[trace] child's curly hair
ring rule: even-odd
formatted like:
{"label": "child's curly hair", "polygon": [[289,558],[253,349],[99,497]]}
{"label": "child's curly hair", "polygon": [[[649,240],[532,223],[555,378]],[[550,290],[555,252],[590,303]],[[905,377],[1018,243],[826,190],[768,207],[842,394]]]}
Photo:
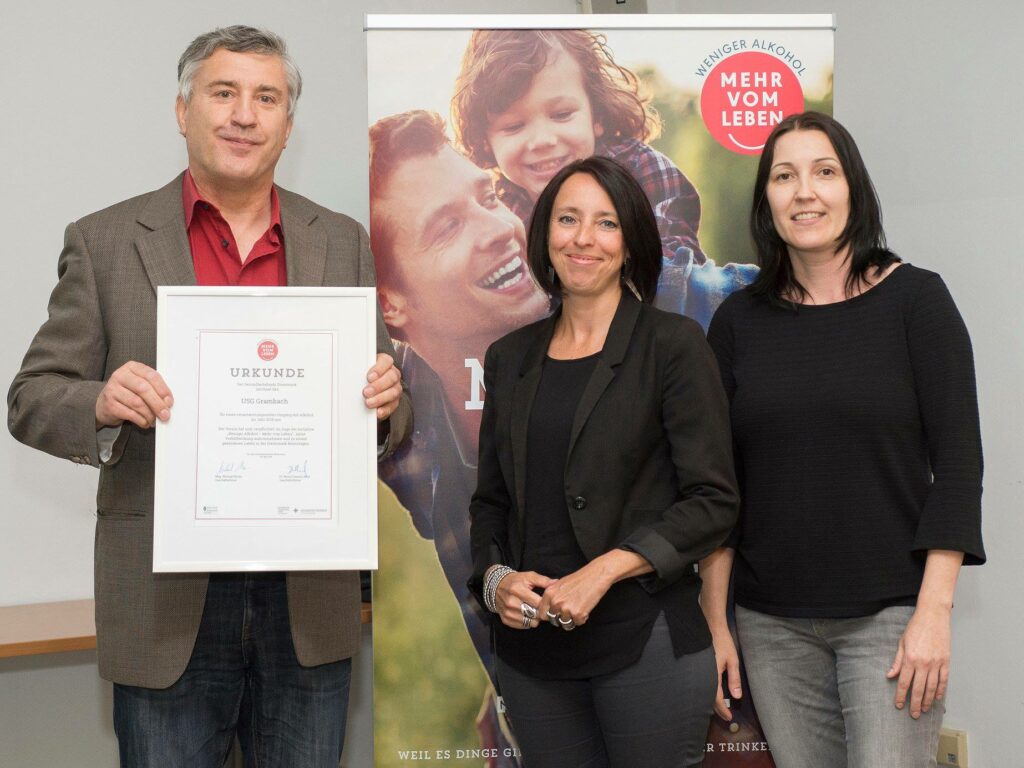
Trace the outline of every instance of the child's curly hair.
{"label": "child's curly hair", "polygon": [[568,52],[579,65],[595,122],[603,126],[603,140],[632,138],[645,142],[658,137],[661,127],[661,121],[635,74],[615,62],[604,35],[584,30],[475,30],[465,51],[451,104],[451,122],[458,142],[472,161],[482,168],[494,168],[497,164],[486,138],[491,117],[502,113],[525,94],[536,74],[560,51]]}

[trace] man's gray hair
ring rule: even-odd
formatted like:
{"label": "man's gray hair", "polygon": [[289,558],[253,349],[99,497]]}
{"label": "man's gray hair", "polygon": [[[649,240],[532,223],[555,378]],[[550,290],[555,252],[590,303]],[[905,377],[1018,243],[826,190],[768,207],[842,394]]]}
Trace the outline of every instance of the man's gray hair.
{"label": "man's gray hair", "polygon": [[190,43],[178,61],[178,85],[180,98],[187,104],[191,97],[194,76],[202,63],[220,49],[238,53],[251,53],[276,56],[281,59],[285,69],[288,87],[288,116],[293,117],[302,88],[302,79],[299,69],[289,54],[284,39],[272,32],[243,25],[235,25],[219,28],[198,37]]}

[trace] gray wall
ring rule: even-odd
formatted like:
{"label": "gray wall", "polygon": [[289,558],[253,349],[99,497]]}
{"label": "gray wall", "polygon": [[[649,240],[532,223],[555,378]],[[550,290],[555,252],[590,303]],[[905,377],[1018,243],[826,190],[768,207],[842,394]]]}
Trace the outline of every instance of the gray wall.
{"label": "gray wall", "polygon": [[[1024,265],[1016,218],[1024,208],[1019,183],[1024,162],[1016,134],[1024,116],[1017,83],[1024,59],[1015,37],[1024,26],[1024,10],[1015,2],[820,0],[648,0],[649,12],[813,12],[836,13],[836,112],[857,138],[882,197],[891,244],[908,261],[943,273],[974,337],[987,464],[984,525],[991,564],[962,574],[954,620],[954,664],[946,724],[970,731],[972,768],[998,768],[1019,764],[1013,744],[1024,712],[1024,674],[1014,660],[1024,624],[1022,573],[1014,555],[1024,549],[1024,532],[1014,519],[1022,505],[1024,451],[1018,438],[1024,426],[1016,390],[1024,372],[1024,328],[1015,300]],[[575,0],[347,1],[305,0],[296,11],[266,0],[202,2],[183,0],[158,11],[137,3],[100,0],[81,5],[46,1],[4,5],[0,15],[6,43],[0,51],[1,138],[7,153],[0,205],[8,272],[0,314],[8,350],[0,356],[0,382],[10,382],[30,337],[43,319],[65,224],[78,216],[166,182],[184,165],[184,150],[173,123],[174,65],[184,45],[201,30],[238,21],[272,27],[287,37],[307,79],[295,131],[278,173],[281,183],[367,222],[365,57],[361,18],[365,12],[575,12]],[[27,450],[0,433],[0,482],[7,512],[0,516],[0,605],[90,597],[95,472]],[[93,654],[0,661],[0,766],[115,765],[109,686],[96,680]],[[368,653],[363,655],[346,764],[357,768],[369,765]]]}

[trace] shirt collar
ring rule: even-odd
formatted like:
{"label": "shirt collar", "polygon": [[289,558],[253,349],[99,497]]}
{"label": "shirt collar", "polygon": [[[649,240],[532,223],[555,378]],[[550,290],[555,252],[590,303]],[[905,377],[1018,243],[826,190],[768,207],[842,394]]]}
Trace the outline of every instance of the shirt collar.
{"label": "shirt collar", "polygon": [[[196,206],[201,205],[211,211],[219,213],[217,207],[204,199],[194,181],[189,170],[184,172],[182,194],[186,229],[190,229]],[[270,194],[271,210],[270,228],[276,232],[281,232],[280,205],[276,185],[272,185]]]}

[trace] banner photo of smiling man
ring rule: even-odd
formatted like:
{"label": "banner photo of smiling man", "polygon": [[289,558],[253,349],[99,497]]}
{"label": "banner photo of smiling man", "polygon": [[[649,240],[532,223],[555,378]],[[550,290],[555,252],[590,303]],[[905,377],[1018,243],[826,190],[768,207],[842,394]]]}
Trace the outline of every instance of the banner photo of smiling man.
{"label": "banner photo of smiling man", "polygon": [[[724,297],[750,283],[757,274],[746,226],[758,154],[769,132],[785,115],[809,109],[832,113],[833,17],[818,16],[488,16],[483,30],[480,16],[372,16],[367,17],[371,242],[376,264],[380,303],[414,402],[416,421],[411,440],[379,469],[392,494],[380,496],[380,569],[374,576],[375,765],[402,766],[423,760],[498,768],[520,767],[520,756],[494,688],[488,615],[470,594],[469,502],[476,485],[477,442],[483,403],[483,356],[492,341],[551,312],[552,300],[534,282],[525,261],[525,236],[536,199],[552,175],[571,162],[597,153],[629,167],[650,200],[661,236],[663,266],[655,305],[694,318],[705,328]],[[751,704],[745,696],[710,724],[705,766],[774,766]]]}

